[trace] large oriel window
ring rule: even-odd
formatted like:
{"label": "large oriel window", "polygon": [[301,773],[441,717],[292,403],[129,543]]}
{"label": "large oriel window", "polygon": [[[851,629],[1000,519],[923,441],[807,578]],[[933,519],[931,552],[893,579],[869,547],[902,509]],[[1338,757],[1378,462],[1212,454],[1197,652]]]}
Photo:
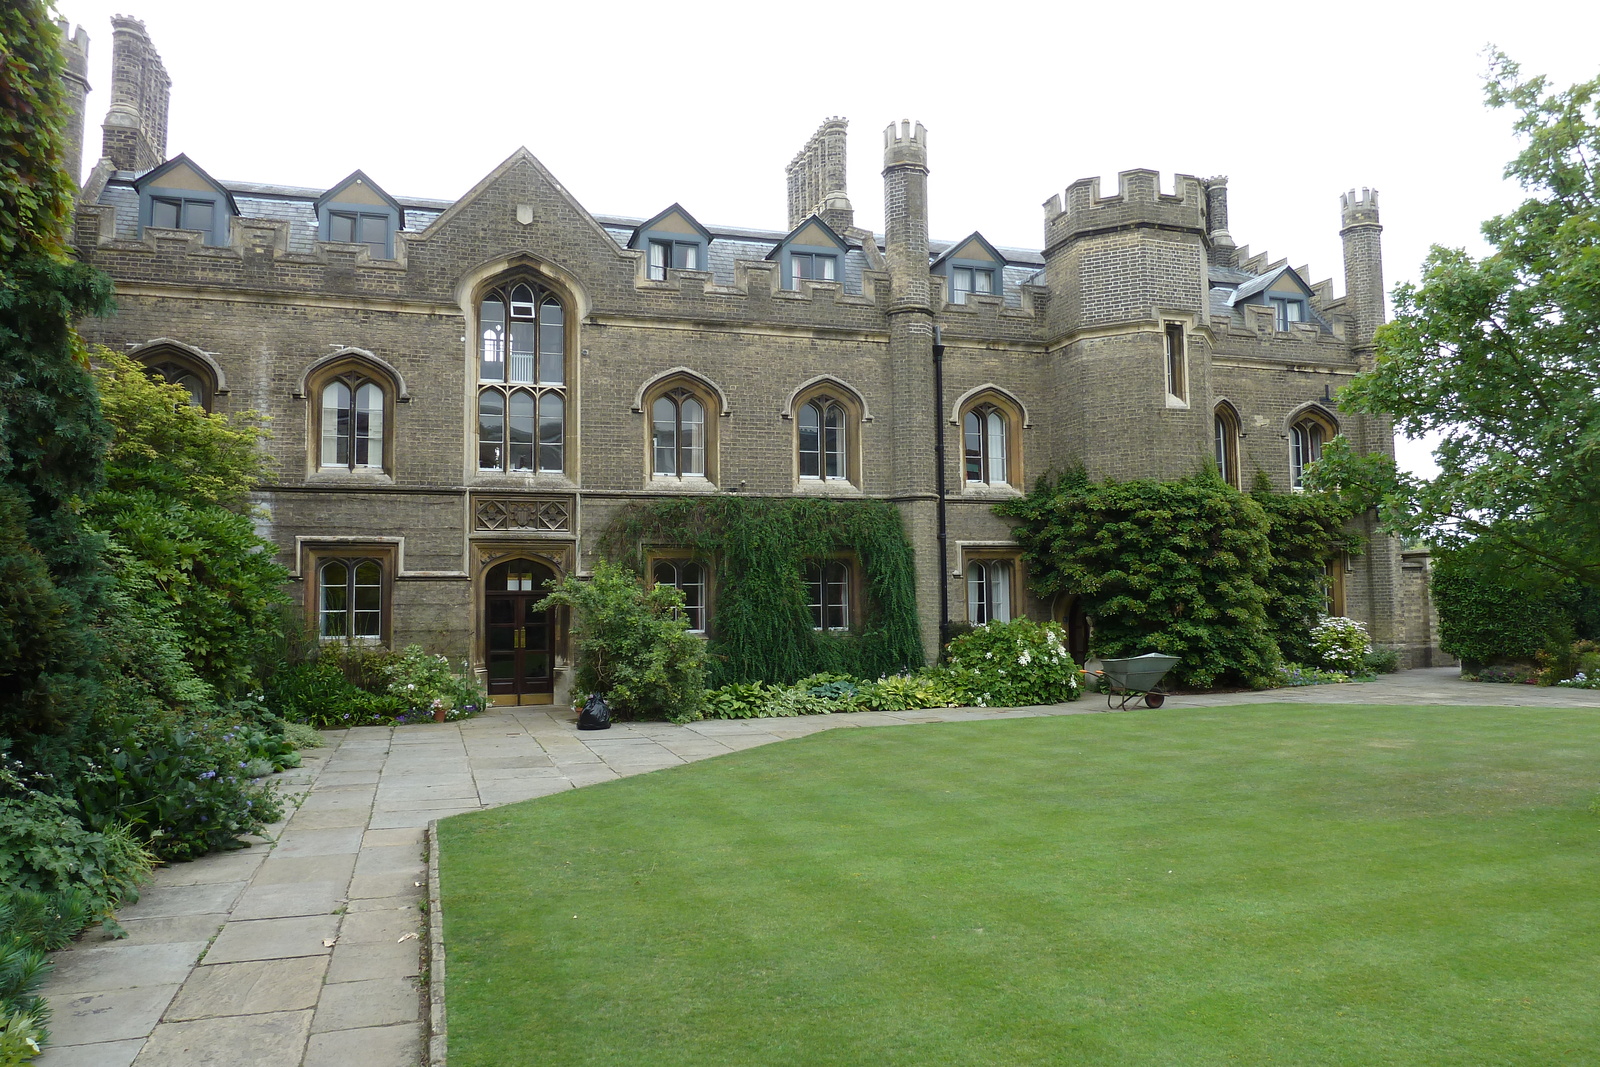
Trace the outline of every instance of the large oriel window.
{"label": "large oriel window", "polygon": [[657,476],[704,477],[707,473],[707,406],[687,389],[675,388],[655,399],[651,405],[653,474]]}
{"label": "large oriel window", "polygon": [[319,561],[316,572],[318,630],[320,638],[334,640],[382,640],[384,582],[382,565],[379,560],[370,558],[324,558]]}
{"label": "large oriel window", "polygon": [[565,310],[556,295],[530,283],[516,283],[491,290],[479,305],[479,381],[478,406],[479,470],[562,473],[566,462],[566,421],[568,402],[565,322]]}
{"label": "large oriel window", "polygon": [[385,394],[380,384],[352,371],[327,382],[321,392],[320,446],[319,466],[323,468],[382,469],[384,465],[384,446]]}
{"label": "large oriel window", "polygon": [[844,403],[822,394],[801,405],[797,413],[798,455],[799,474],[802,479],[845,480],[849,478],[849,439],[851,416]]}

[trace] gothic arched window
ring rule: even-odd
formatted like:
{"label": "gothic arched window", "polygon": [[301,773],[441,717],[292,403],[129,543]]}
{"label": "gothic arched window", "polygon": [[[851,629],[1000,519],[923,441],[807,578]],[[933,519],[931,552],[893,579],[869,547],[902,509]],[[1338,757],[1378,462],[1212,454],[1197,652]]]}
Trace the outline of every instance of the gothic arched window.
{"label": "gothic arched window", "polygon": [[565,308],[555,295],[536,285],[523,282],[499,286],[485,295],[479,309],[478,469],[484,470],[561,473],[566,469],[567,361]]}

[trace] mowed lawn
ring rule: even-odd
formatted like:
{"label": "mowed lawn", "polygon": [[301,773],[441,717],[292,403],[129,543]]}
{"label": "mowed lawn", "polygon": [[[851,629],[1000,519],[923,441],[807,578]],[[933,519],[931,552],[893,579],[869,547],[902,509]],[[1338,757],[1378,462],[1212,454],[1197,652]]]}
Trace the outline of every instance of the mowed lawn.
{"label": "mowed lawn", "polygon": [[1560,1065],[1600,1063],[1600,772],[1600,710],[1258,705],[837,731],[441,822],[450,1067],[804,1065],[867,1067],[999,1064]]}

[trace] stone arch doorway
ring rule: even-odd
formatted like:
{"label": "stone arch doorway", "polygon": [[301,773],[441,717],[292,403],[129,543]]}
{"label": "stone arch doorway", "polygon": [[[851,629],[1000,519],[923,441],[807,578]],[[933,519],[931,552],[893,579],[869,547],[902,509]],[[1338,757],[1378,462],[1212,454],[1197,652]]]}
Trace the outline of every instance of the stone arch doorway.
{"label": "stone arch doorway", "polygon": [[1054,620],[1062,625],[1066,631],[1068,652],[1076,663],[1081,667],[1085,665],[1089,655],[1091,627],[1089,619],[1082,606],[1081,598],[1075,595],[1061,594],[1056,599],[1053,612]]}
{"label": "stone arch doorway", "polygon": [[486,675],[489,694],[495,704],[547,704],[553,701],[557,636],[556,611],[534,607],[545,597],[557,574],[548,564],[529,558],[517,557],[498,562],[487,571],[483,588],[483,608]]}

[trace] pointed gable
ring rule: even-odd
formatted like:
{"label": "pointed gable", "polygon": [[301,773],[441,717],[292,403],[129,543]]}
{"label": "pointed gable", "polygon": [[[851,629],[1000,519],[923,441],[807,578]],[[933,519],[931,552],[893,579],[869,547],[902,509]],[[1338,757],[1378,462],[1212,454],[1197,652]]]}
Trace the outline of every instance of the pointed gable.
{"label": "pointed gable", "polygon": [[133,184],[139,195],[139,232],[150,226],[201,232],[205,245],[220,246],[228,244],[229,230],[228,219],[240,214],[231,192],[185,155],[180,154],[135,179]]}
{"label": "pointed gable", "polygon": [[314,203],[320,215],[326,206],[332,204],[353,204],[387,209],[395,214],[399,228],[404,228],[404,208],[391,196],[361,170],[357,169],[322,194]]}
{"label": "pointed gable", "polygon": [[1313,294],[1313,289],[1291,268],[1286,265],[1241,285],[1234,291],[1228,303],[1233,306],[1248,303],[1263,303],[1262,294],[1270,292],[1276,295],[1290,296],[1299,299],[1309,299]]}
{"label": "pointed gable", "polygon": [[971,294],[1003,297],[1005,257],[979,232],[975,231],[967,237],[954,243],[930,265],[930,274],[947,279],[949,302],[955,304],[965,304]]}
{"label": "pointed gable", "polygon": [[1004,266],[1006,260],[980,232],[974,231],[971,235],[960,241],[954,243],[942,254],[935,259],[932,266],[936,271],[951,261],[959,260],[966,264],[993,264],[996,268]]}
{"label": "pointed gable", "polygon": [[639,225],[630,237],[628,248],[646,252],[645,263],[646,276],[652,280],[666,280],[668,269],[709,270],[708,247],[713,238],[709,231],[677,202],[659,214]]}
{"label": "pointed gable", "polygon": [[366,244],[373,259],[391,259],[394,255],[394,234],[404,228],[405,215],[402,206],[359,169],[325,192],[314,201],[320,241]]}
{"label": "pointed gable", "polygon": [[779,262],[783,289],[798,289],[800,280],[838,282],[843,280],[843,260],[850,247],[821,217],[813,215],[804,220],[779,242],[765,258]]}
{"label": "pointed gable", "polygon": [[631,249],[641,250],[645,248],[645,242],[654,234],[669,235],[673,239],[691,239],[707,245],[713,240],[711,233],[677,202],[643,223],[634,230],[627,247]]}

